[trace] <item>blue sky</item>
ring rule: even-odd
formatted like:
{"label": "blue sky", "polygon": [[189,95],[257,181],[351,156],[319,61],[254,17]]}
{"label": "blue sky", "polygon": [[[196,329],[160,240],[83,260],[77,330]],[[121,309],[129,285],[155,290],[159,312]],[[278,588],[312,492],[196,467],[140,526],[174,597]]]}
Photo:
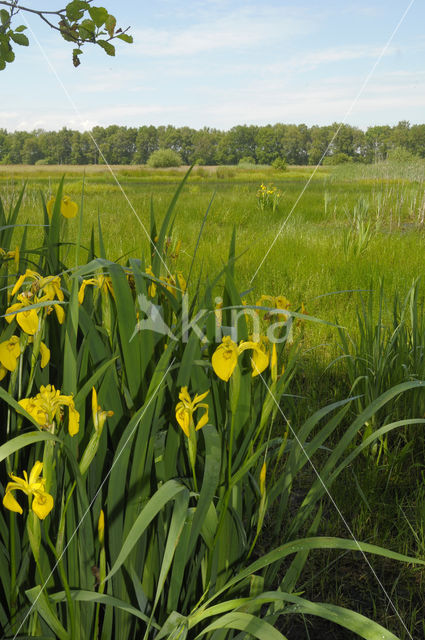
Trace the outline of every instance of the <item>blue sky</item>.
{"label": "blue sky", "polygon": [[[354,99],[408,5],[410,0],[375,0],[298,2],[286,0],[154,0],[125,0],[118,2],[98,0],[97,4],[107,7],[122,27],[130,26],[135,41],[133,45],[118,42],[116,59],[87,46],[80,66],[74,70],[71,60],[71,46],[34,17],[27,18],[59,78],[59,83],[29,32],[31,47],[16,47],[16,61],[1,73],[0,126],[9,130],[58,129],[65,126],[82,130],[98,125],[118,124],[137,127],[144,124],[228,128],[238,124],[301,123],[321,125],[343,120]],[[403,119],[416,123],[425,123],[425,2],[415,1],[362,95],[346,119],[348,123],[364,128],[377,124],[394,124]],[[28,0],[28,6],[56,9],[61,3],[56,0]],[[77,113],[70,102],[67,92],[77,108]]]}

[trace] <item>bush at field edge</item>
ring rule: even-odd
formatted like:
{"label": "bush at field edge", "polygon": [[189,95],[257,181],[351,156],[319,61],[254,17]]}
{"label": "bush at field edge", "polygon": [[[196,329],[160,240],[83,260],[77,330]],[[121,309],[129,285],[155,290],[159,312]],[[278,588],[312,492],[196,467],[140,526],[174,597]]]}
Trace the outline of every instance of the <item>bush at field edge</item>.
{"label": "bush at field edge", "polygon": [[182,165],[182,160],[179,154],[171,149],[158,149],[151,154],[147,162],[147,165],[153,168],[159,168],[178,167]]}

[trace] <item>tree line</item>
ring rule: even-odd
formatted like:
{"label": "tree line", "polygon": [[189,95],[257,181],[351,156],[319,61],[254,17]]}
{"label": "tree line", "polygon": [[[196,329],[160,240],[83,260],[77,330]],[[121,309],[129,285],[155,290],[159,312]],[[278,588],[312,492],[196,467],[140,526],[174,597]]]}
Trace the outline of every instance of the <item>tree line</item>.
{"label": "tree line", "polygon": [[326,126],[311,126],[280,123],[266,126],[238,125],[226,131],[206,127],[198,130],[189,127],[155,126],[128,127],[116,125],[105,127],[96,126],[89,133],[63,128],[59,131],[47,131],[40,129],[29,132],[0,130],[0,164],[102,164],[105,160],[111,164],[146,164],[151,154],[158,149],[171,149],[179,154],[184,164],[231,165],[246,162],[261,164],[270,164],[279,157],[294,165],[317,164],[328,149],[324,162],[331,163],[350,161],[369,163],[384,160],[397,150],[423,158],[425,157],[425,124],[410,125],[409,121],[400,121],[396,126],[371,126],[365,131],[344,123],[333,141],[333,137],[338,128],[338,123]]}

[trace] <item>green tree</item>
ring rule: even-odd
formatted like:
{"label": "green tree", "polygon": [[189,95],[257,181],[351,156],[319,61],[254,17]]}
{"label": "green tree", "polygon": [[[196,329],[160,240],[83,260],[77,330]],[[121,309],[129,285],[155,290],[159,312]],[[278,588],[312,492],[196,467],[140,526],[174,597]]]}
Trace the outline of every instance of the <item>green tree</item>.
{"label": "green tree", "polygon": [[195,131],[192,138],[192,146],[191,155],[189,159],[189,163],[196,163],[204,165],[212,165],[217,164],[217,148],[219,140],[222,134],[220,131],[206,127],[201,130]]}
{"label": "green tree", "polygon": [[260,164],[272,164],[274,160],[280,157],[282,152],[279,142],[278,130],[271,125],[267,125],[258,128],[256,139],[256,153],[257,159]]}
{"label": "green tree", "polygon": [[150,126],[143,126],[138,129],[135,145],[136,149],[133,158],[133,162],[136,164],[146,164],[151,154],[159,148],[158,137],[158,130],[152,125]]}
{"label": "green tree", "polygon": [[258,129],[259,128],[255,126],[239,125],[234,127],[223,136],[218,145],[217,152],[218,159],[221,164],[237,164],[242,157],[246,156],[250,156],[257,160],[256,153],[256,140]]}
{"label": "green tree", "polygon": [[108,136],[107,131],[104,127],[99,126],[95,126],[91,131],[92,136],[96,143],[92,162],[95,164],[103,164],[102,154],[107,153],[107,140]]}
{"label": "green tree", "polygon": [[339,125],[337,122],[332,125],[334,132],[339,131],[332,143],[332,154],[340,155],[342,159],[344,155],[354,159],[361,159],[364,146],[364,132],[360,129],[347,124]]}
{"label": "green tree", "polygon": [[300,125],[298,126],[293,124],[287,125],[282,125],[280,124],[276,126],[279,143],[279,157],[285,158],[288,164],[302,165],[307,164],[308,158],[307,150],[308,136],[308,130],[306,125]]}
{"label": "green tree", "polygon": [[388,149],[391,145],[391,127],[387,125],[375,126],[368,128],[365,134],[365,151],[364,153],[366,162],[372,163],[373,162],[377,162],[385,159],[387,154]]}
{"label": "green tree", "polygon": [[167,127],[161,126],[158,129],[158,142],[159,148],[171,149],[181,156],[184,163],[188,165],[193,143],[192,140],[195,131],[187,126],[185,127],[177,128],[169,124]]}
{"label": "green tree", "polygon": [[70,160],[71,164],[79,165],[86,164],[84,156],[82,152],[81,145],[81,133],[78,131],[73,131],[71,139],[71,151]]}
{"label": "green tree", "polygon": [[42,154],[37,136],[32,133],[24,142],[22,149],[21,157],[24,164],[32,165],[42,158]]}
{"label": "green tree", "polygon": [[218,164],[236,164],[237,160],[236,152],[232,145],[231,135],[229,131],[222,133],[218,142],[217,146],[216,155],[216,159]]}
{"label": "green tree", "polygon": [[59,164],[60,162],[61,151],[59,147],[58,140],[58,132],[54,131],[42,131],[39,136],[39,143],[42,154],[42,157],[47,164]]}
{"label": "green tree", "polygon": [[23,164],[22,152],[26,139],[31,136],[28,132],[20,131],[16,131],[12,134],[10,134],[8,149],[7,153],[4,158],[3,161],[4,164]]}
{"label": "green tree", "polygon": [[56,144],[57,164],[71,164],[72,146],[72,141],[73,131],[64,127],[57,133]]}
{"label": "green tree", "polygon": [[108,141],[110,146],[106,158],[110,164],[125,164],[127,165],[132,164],[136,149],[137,128],[121,126],[113,135],[111,135]]}
{"label": "green tree", "polygon": [[4,159],[7,155],[9,150],[9,135],[6,129],[0,129],[0,163],[4,163]]}
{"label": "green tree", "polygon": [[46,11],[22,5],[19,0],[0,0],[0,32],[0,70],[4,69],[7,63],[11,63],[15,60],[14,45],[29,46],[29,38],[23,33],[27,28],[23,23],[15,26],[17,17],[21,12],[35,14],[52,29],[58,32],[64,40],[73,44],[72,58],[74,66],[78,66],[80,62],[80,57],[83,52],[82,47],[87,44],[96,44],[111,56],[115,56],[115,47],[112,41],[119,39],[128,43],[133,43],[132,36],[127,33],[128,29],[117,28],[117,19],[103,7],[93,5],[91,0],[73,0],[69,2],[62,9]]}
{"label": "green tree", "polygon": [[310,130],[310,141],[308,147],[308,163],[311,165],[317,165],[323,157],[329,145],[333,135],[332,126],[321,126],[313,125]]}
{"label": "green tree", "polygon": [[401,147],[409,150],[409,135],[410,125],[409,121],[404,120],[399,122],[392,130],[391,135],[391,146],[396,147]]}
{"label": "green tree", "polygon": [[425,124],[420,124],[416,125],[412,125],[409,131],[409,150],[413,153],[423,158],[425,157]]}

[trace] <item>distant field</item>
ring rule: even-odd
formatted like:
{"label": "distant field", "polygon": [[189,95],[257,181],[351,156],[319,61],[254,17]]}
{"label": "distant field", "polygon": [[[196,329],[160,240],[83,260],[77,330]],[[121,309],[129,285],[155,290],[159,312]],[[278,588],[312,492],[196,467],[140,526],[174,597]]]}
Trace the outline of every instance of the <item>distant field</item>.
{"label": "distant field", "polygon": [[[425,172],[423,165],[389,165],[384,163],[376,166],[348,165],[337,167],[320,167],[282,230],[282,226],[312,172],[313,167],[291,167],[284,173],[265,167],[217,167],[195,168],[178,202],[173,238],[183,240],[178,268],[185,272],[189,267],[204,214],[213,198],[199,247],[198,266],[202,263],[204,277],[226,258],[233,226],[236,226],[240,285],[250,303],[254,303],[262,293],[275,295],[284,294],[296,310],[303,300],[309,313],[332,322],[336,319],[349,326],[353,325],[357,291],[366,290],[383,278],[390,299],[395,290],[403,296],[414,279],[424,274]],[[92,225],[96,227],[99,214],[108,254],[115,259],[147,253],[148,244],[142,224],[148,229],[151,196],[156,210],[160,215],[164,212],[186,169],[161,170],[135,166],[112,167],[128,201],[106,167],[92,165],[87,167],[65,166],[3,166],[0,170],[0,188],[3,202],[11,204],[25,180],[27,184],[20,222],[41,225],[40,191],[46,199],[54,193],[61,175],[66,174],[65,193],[80,202],[84,176],[84,236],[87,243]],[[262,182],[279,188],[283,194],[276,211],[260,210],[256,194]],[[309,325],[307,344],[334,344],[335,329]],[[68,238],[72,243],[77,234],[77,221],[69,221]],[[252,283],[252,278],[265,254],[278,234],[278,238]],[[32,246],[37,246],[40,230],[35,227],[30,234]],[[136,220],[132,206],[142,222]],[[336,355],[333,345],[329,353]]]}

